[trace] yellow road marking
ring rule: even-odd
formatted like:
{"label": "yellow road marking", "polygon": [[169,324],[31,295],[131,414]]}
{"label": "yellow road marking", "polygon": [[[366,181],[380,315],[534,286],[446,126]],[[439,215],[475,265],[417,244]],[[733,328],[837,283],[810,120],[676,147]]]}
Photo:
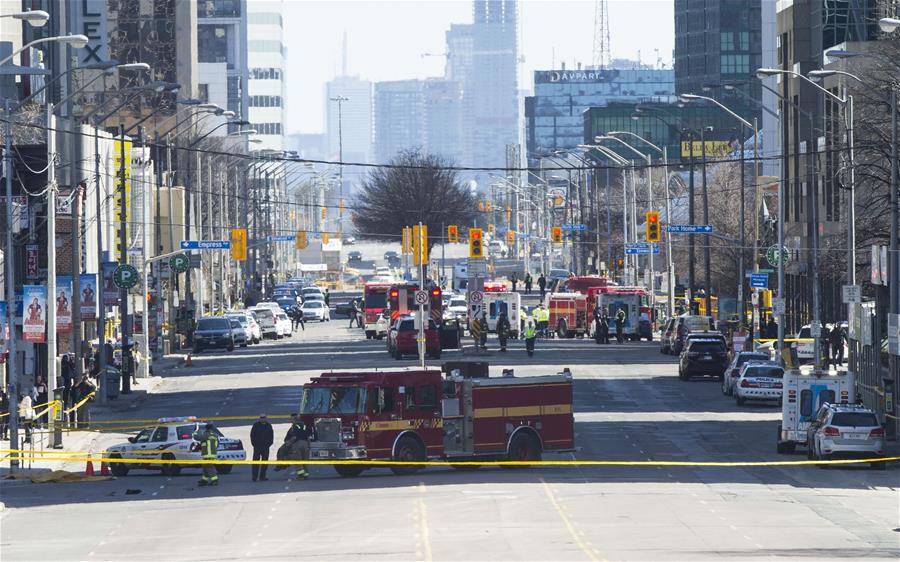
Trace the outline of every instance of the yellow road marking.
{"label": "yellow road marking", "polygon": [[582,539],[576,531],[572,522],[568,516],[564,512],[559,502],[556,498],[551,488],[543,478],[540,478],[545,494],[552,505],[563,522],[572,539],[585,554],[590,561],[600,562],[594,553]]}

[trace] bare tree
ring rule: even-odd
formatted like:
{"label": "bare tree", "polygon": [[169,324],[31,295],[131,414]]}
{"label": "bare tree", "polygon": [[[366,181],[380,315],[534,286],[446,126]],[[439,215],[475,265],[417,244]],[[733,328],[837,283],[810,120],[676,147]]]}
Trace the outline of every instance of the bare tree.
{"label": "bare tree", "polygon": [[399,152],[391,161],[388,167],[377,168],[370,172],[361,185],[361,191],[354,204],[353,221],[361,238],[397,241],[403,228],[421,222],[428,226],[430,235],[429,247],[439,238],[443,226],[450,224],[465,225],[471,224],[475,214],[476,204],[474,197],[464,184],[460,182],[455,171],[448,169],[451,165],[445,158],[430,154],[422,154],[418,149]]}

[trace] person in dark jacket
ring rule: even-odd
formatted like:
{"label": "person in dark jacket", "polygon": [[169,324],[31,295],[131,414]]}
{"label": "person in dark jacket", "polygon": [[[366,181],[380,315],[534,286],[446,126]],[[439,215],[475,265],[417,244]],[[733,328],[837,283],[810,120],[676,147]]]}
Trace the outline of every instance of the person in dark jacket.
{"label": "person in dark jacket", "polygon": [[540,292],[540,299],[543,300],[546,290],[547,284],[547,280],[542,272],[537,281]]}
{"label": "person in dark jacket", "polygon": [[507,316],[505,312],[501,312],[497,320],[496,329],[500,346],[500,352],[507,352],[507,343],[511,327]]}
{"label": "person in dark jacket", "polygon": [[[38,412],[46,409],[49,398],[49,393],[47,384],[44,382],[42,376],[36,375],[35,382],[31,394],[33,405]],[[46,425],[48,419],[47,417],[47,413],[43,413],[39,418],[35,420],[35,424],[39,427]]]}
{"label": "person in dark jacket", "polygon": [[[308,460],[310,447],[309,443],[312,433],[309,428],[298,415],[295,413],[291,415],[292,420],[292,424],[285,437],[283,446],[285,449],[285,458],[291,460]],[[295,465],[295,475],[297,479],[303,479],[307,478],[309,474],[305,464]],[[279,465],[279,470],[284,465]]]}
{"label": "person in dark jacket", "polygon": [[527,271],[524,278],[524,283],[526,294],[530,295],[532,288],[532,284],[533,282],[531,274]]}
{"label": "person in dark jacket", "polygon": [[0,439],[4,440],[8,439],[9,427],[8,423],[9,415],[8,417],[10,404],[8,396],[6,392],[0,389],[0,414],[7,414],[0,417]]}
{"label": "person in dark jacket", "polygon": [[[73,406],[77,404],[95,392],[96,388],[89,380],[88,377],[83,375],[78,383],[73,389]],[[87,400],[78,410],[71,412],[75,415],[75,419],[70,421],[80,422],[82,427],[90,422],[90,404],[91,400]]]}
{"label": "person in dark jacket", "polygon": [[610,323],[608,315],[605,308],[602,313],[601,320],[601,343],[606,344],[610,343],[609,331]]}
{"label": "person in dark jacket", "polygon": [[832,362],[836,366],[843,366],[844,350],[845,339],[843,331],[839,323],[836,322],[830,332],[831,347],[833,360]]}
{"label": "person in dark jacket", "polygon": [[[261,414],[258,420],[253,424],[250,434],[251,443],[253,447],[253,455],[252,460],[257,461],[268,461],[270,449],[274,441],[274,434],[272,426],[267,419],[267,414]],[[262,465],[254,464],[252,467],[252,480],[255,481],[259,480],[263,481],[267,480],[266,473],[267,469],[267,465],[263,464]]]}

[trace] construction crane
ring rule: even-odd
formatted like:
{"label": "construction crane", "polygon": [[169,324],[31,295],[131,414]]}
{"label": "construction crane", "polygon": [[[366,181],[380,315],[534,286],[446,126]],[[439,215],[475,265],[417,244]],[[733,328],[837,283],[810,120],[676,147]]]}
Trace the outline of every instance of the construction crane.
{"label": "construction crane", "polygon": [[610,41],[608,15],[608,5],[607,0],[595,0],[595,6],[594,27],[593,50],[593,57],[592,61],[595,69],[606,69],[609,65],[611,56],[610,49]]}

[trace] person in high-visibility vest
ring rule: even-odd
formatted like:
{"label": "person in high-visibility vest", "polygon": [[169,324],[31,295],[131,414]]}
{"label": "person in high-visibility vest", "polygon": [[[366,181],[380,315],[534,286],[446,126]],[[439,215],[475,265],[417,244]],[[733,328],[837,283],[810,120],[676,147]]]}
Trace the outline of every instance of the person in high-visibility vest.
{"label": "person in high-visibility vest", "polygon": [[[192,438],[199,443],[202,460],[217,460],[217,452],[219,441],[213,425],[210,421],[204,429],[195,431],[192,435]],[[218,474],[215,464],[202,464],[202,476],[198,484],[200,486],[214,486],[218,484]]]}
{"label": "person in high-visibility vest", "polygon": [[543,304],[540,304],[534,313],[535,319],[537,323],[537,331],[541,333],[543,337],[548,337],[547,333],[549,325],[549,318],[550,316],[549,309],[545,308]]}
{"label": "person in high-visibility vest", "polygon": [[536,330],[534,321],[530,317],[526,322],[523,332],[523,337],[525,338],[526,350],[529,357],[533,356],[536,336]]}

